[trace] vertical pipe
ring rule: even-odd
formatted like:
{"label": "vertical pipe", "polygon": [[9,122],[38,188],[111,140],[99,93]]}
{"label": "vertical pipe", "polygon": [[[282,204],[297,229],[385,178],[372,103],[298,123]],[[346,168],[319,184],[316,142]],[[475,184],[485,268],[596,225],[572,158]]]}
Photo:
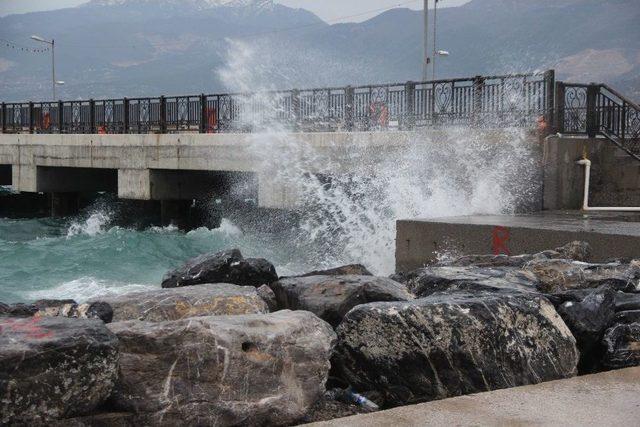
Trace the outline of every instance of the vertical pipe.
{"label": "vertical pipe", "polygon": [[64,120],[64,113],[63,115],[64,109],[63,111],[64,106],[62,101],[58,101],[58,130],[60,134],[65,133],[63,132]]}

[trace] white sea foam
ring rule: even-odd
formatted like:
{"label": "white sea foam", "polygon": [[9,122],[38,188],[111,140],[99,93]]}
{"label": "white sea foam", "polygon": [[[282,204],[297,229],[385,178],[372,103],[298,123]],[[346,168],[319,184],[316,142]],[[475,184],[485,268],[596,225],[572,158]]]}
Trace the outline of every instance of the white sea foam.
{"label": "white sea foam", "polygon": [[157,289],[159,285],[125,283],[103,280],[92,277],[82,277],[75,280],[69,281],[52,288],[30,292],[26,294],[26,300],[51,299],[73,299],[78,303],[102,297],[120,295],[133,292]]}
{"label": "white sea foam", "polygon": [[100,211],[95,211],[85,220],[80,220],[72,222],[68,229],[67,237],[71,237],[83,234],[85,235],[94,236],[108,231],[108,226],[111,220],[111,216],[108,212]]}

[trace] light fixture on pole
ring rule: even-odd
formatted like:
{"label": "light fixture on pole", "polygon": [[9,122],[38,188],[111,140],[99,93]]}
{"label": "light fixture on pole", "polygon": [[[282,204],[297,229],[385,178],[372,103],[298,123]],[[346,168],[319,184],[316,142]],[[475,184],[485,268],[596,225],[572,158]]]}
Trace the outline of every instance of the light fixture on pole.
{"label": "light fixture on pole", "polygon": [[56,86],[60,84],[60,85],[65,83],[63,82],[56,81],[55,72],[55,40],[52,39],[51,41],[45,39],[41,37],[36,35],[32,35],[31,38],[32,40],[47,44],[51,46],[52,58],[52,101],[56,101]]}

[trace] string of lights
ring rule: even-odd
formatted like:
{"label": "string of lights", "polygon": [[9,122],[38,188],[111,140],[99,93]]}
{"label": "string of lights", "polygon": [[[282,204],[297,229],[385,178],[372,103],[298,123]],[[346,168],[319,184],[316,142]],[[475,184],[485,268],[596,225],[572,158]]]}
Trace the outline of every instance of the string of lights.
{"label": "string of lights", "polygon": [[51,50],[49,48],[33,48],[21,45],[11,41],[3,39],[0,39],[0,47],[8,48],[17,51],[32,53],[45,53]]}

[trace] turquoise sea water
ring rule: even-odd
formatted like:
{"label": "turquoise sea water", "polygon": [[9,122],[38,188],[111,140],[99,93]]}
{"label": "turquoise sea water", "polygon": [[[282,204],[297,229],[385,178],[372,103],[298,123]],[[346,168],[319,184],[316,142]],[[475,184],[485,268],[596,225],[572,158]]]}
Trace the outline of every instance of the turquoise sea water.
{"label": "turquoise sea water", "polygon": [[225,219],[220,228],[211,230],[204,228],[184,233],[172,227],[153,227],[141,231],[112,226],[108,215],[102,212],[94,212],[83,217],[60,219],[0,219],[0,302],[28,302],[43,298],[71,298],[81,301],[101,295],[127,292],[145,289],[158,288],[165,271],[180,265],[187,259],[205,253],[236,247],[242,250],[244,255],[265,257],[276,264],[279,274],[287,274],[307,268],[303,263],[296,265],[290,263],[292,257],[275,242],[255,237],[248,237],[237,227]]}

